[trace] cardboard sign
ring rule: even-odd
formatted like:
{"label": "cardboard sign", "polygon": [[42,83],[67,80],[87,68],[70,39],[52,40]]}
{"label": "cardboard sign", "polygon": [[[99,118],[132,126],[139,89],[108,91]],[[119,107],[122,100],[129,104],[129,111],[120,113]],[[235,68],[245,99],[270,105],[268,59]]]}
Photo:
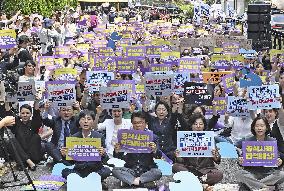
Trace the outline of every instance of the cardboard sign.
{"label": "cardboard sign", "polygon": [[18,82],[18,86],[17,97],[18,101],[34,101],[35,99],[35,93],[36,95],[35,88],[35,82],[33,81],[20,81]]}
{"label": "cardboard sign", "polygon": [[170,75],[160,75],[146,74],[145,77],[145,91],[146,95],[151,96],[155,96],[153,97],[160,96],[170,96],[174,89],[174,74]]}
{"label": "cardboard sign", "polygon": [[279,90],[279,85],[264,85],[260,86],[252,86],[248,87],[248,99],[249,97],[248,105],[248,109],[250,110],[265,109],[280,108],[281,106],[281,102],[276,99],[280,97]]}
{"label": "cardboard sign", "polygon": [[275,141],[243,141],[242,144],[243,157],[244,159],[243,166],[267,166],[276,167],[277,165],[278,153],[277,142]]}
{"label": "cardboard sign", "polygon": [[51,103],[53,107],[72,106],[73,104],[76,100],[76,95],[75,82],[67,81],[47,81],[46,84],[47,91],[47,95],[46,96],[49,102],[51,102]]}
{"label": "cardboard sign", "polygon": [[244,116],[244,117],[249,116],[248,105],[248,104],[247,100],[241,97],[229,96],[227,98],[227,112],[230,113],[231,116],[241,117]]}
{"label": "cardboard sign", "polygon": [[196,57],[189,57],[187,58],[180,58],[179,61],[179,70],[184,71],[188,71],[192,73],[199,73],[201,68],[200,63],[201,65],[201,59]]}
{"label": "cardboard sign", "polygon": [[106,109],[125,108],[129,108],[130,106],[130,95],[128,87],[122,86],[118,87],[100,87],[100,103],[102,107],[102,108]]}
{"label": "cardboard sign", "polygon": [[70,58],[71,56],[70,51],[70,47],[66,46],[58,46],[54,48],[54,54],[55,58]]}
{"label": "cardboard sign", "polygon": [[67,137],[66,140],[66,146],[68,149],[68,153],[66,156],[66,160],[83,161],[101,161],[101,157],[97,149],[97,148],[101,147],[101,139],[99,138],[85,138],[71,137]]}
{"label": "cardboard sign", "polygon": [[16,38],[16,34],[15,30],[11,29],[3,29],[5,30],[0,30],[0,48],[3,49],[10,49],[15,47],[16,46],[17,46]]}
{"label": "cardboard sign", "polygon": [[212,84],[208,84],[192,82],[185,82],[184,87],[184,94],[185,102],[188,104],[209,105],[208,106],[212,105],[214,89],[214,85]]}
{"label": "cardboard sign", "polygon": [[128,87],[128,88],[130,95],[134,96],[136,93],[135,81],[133,80],[110,80],[107,85],[109,87],[118,87],[122,86],[126,87],[124,86]]}
{"label": "cardboard sign", "polygon": [[178,131],[177,134],[177,148],[180,152],[179,156],[182,157],[212,157],[212,155],[211,151],[215,148],[214,133],[213,131]]}
{"label": "cardboard sign", "polygon": [[114,73],[112,72],[94,71],[87,71],[86,75],[87,77],[87,83],[89,86],[89,90],[90,92],[99,91],[99,88],[103,86],[107,86],[107,84],[109,81],[114,79]]}
{"label": "cardboard sign", "polygon": [[203,81],[204,83],[208,83],[219,84],[217,83],[221,82],[222,77],[223,77],[228,74],[232,74],[231,73],[230,71],[223,71],[219,72],[203,72]]}
{"label": "cardboard sign", "polygon": [[151,150],[149,146],[150,142],[154,141],[153,140],[153,132],[151,131],[130,130],[126,129],[120,129],[119,128],[117,138],[118,136],[118,141],[121,145],[122,151],[129,153],[151,153]]}

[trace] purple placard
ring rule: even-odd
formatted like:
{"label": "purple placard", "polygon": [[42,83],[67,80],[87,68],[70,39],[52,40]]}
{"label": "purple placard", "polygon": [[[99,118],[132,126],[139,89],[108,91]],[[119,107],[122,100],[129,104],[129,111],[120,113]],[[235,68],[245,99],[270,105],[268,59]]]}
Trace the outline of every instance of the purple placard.
{"label": "purple placard", "polygon": [[146,54],[146,47],[144,46],[127,46],[126,49],[126,56],[131,57],[129,56],[134,57],[144,57]]}
{"label": "purple placard", "polygon": [[52,175],[43,175],[39,177],[39,180],[42,181],[51,181],[62,182],[66,182],[66,179],[60,176]]}
{"label": "purple placard", "polygon": [[152,64],[150,65],[150,69],[152,72],[159,71],[171,71],[172,67],[172,65],[170,64]]}
{"label": "purple placard", "polygon": [[[220,115],[224,115],[227,109],[226,100],[228,99],[224,97],[215,97],[214,96],[213,101],[217,102],[216,103],[215,107],[218,114]],[[206,111],[206,115],[213,115],[213,106],[205,106]]]}
{"label": "purple placard", "polygon": [[230,64],[231,65],[229,61],[225,60],[218,60],[213,62],[209,65],[212,67],[216,69],[226,69],[230,68]]}
{"label": "purple placard", "polygon": [[236,73],[231,73],[233,74],[228,74],[222,77],[222,82],[224,86],[225,92],[228,93],[232,93],[234,88],[235,74]]}
{"label": "purple placard", "polygon": [[162,46],[146,46],[146,54],[149,56],[160,57],[162,49]]}
{"label": "purple placard", "polygon": [[200,67],[201,61],[201,59],[196,57],[187,57],[189,58],[184,57],[179,59],[179,70],[182,71],[190,71],[190,73],[200,73],[201,65]]}
{"label": "purple placard", "polygon": [[236,42],[226,42],[222,44],[222,46],[224,54],[239,54],[239,52],[240,44]]}
{"label": "purple placard", "polygon": [[113,49],[109,47],[100,47],[99,49],[98,47],[98,52],[99,56],[109,56],[107,57],[115,56],[114,53]]}
{"label": "purple placard", "polygon": [[243,159],[244,158],[243,166],[268,166],[275,167],[277,166],[278,152],[277,142],[275,141],[243,141],[242,144]]}
{"label": "purple placard", "polygon": [[70,48],[67,46],[57,46],[56,48],[55,46],[54,53],[55,58],[70,58],[71,54],[70,53]]}
{"label": "purple placard", "polygon": [[131,95],[135,95],[136,94],[136,90],[135,81],[133,80],[110,80],[107,85],[107,86],[111,87],[126,86],[129,88],[129,92]]}
{"label": "purple placard", "polygon": [[129,153],[151,153],[151,150],[149,146],[149,143],[153,141],[153,132],[151,131],[135,130],[121,129],[120,129],[119,128],[117,137],[123,151]]}
{"label": "purple placard", "polygon": [[117,69],[120,73],[129,74],[135,73],[137,67],[138,61],[130,58],[129,57],[127,58],[117,57],[116,60],[116,67]]}

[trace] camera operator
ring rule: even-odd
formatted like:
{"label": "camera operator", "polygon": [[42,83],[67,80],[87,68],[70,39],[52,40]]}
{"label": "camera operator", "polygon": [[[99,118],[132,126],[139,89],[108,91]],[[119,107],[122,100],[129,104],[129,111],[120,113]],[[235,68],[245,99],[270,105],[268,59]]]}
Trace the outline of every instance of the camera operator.
{"label": "camera operator", "polygon": [[40,40],[42,54],[44,55],[48,55],[51,54],[52,56],[52,48],[49,48],[59,44],[58,42],[60,41],[60,35],[53,27],[53,20],[46,18],[43,22],[43,27],[40,31],[38,36]]}

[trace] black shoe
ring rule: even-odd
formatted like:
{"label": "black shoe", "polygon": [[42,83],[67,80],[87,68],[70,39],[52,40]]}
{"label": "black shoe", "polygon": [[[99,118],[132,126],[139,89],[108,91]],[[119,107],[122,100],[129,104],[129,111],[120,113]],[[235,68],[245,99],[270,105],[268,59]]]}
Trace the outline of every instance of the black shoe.
{"label": "black shoe", "polygon": [[239,191],[251,191],[251,190],[247,185],[243,183],[239,183]]}
{"label": "black shoe", "polygon": [[157,187],[157,183],[156,185],[155,181],[150,181],[152,182],[148,182],[141,185],[144,185],[142,186],[148,189],[156,189]]}

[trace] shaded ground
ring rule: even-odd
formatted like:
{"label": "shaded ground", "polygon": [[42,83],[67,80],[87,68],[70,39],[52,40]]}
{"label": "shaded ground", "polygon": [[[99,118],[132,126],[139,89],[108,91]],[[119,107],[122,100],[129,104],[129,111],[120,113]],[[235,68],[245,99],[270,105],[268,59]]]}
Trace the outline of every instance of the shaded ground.
{"label": "shaded ground", "polygon": [[[224,172],[224,177],[222,181],[223,184],[229,183],[234,184],[232,183],[237,183],[236,180],[235,174],[238,169],[241,169],[238,165],[236,160],[232,159],[222,159],[222,161],[220,165],[218,165],[218,168]],[[45,166],[39,166],[37,170],[38,171],[33,172],[29,171],[30,175],[33,180],[35,180],[41,176],[42,175],[47,175],[51,173],[51,167]],[[108,183],[109,190],[111,190],[115,188],[119,188],[119,182],[116,178],[112,177],[110,177],[106,179],[107,185]],[[173,180],[172,176],[164,176],[159,180],[158,185],[160,185],[164,184],[168,185],[168,182],[174,181]],[[19,171],[15,172],[18,174],[18,179],[22,181],[26,181],[27,179],[24,173],[22,172],[17,172]],[[8,180],[12,180],[12,175],[13,174],[9,173],[4,176],[1,177],[3,181]],[[20,190],[20,187],[15,187],[13,188],[9,188],[3,189],[6,191],[16,191]],[[66,190],[66,187],[61,189],[62,191]],[[283,190],[284,191],[284,187],[283,186],[281,190]]]}

